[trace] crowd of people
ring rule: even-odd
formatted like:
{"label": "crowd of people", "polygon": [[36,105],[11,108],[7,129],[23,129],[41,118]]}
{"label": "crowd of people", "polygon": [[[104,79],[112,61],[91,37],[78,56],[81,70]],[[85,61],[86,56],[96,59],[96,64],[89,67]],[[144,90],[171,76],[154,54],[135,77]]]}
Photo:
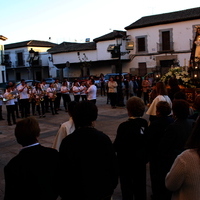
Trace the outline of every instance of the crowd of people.
{"label": "crowd of people", "polygon": [[[69,103],[73,100],[77,102],[87,100],[91,101],[96,104],[97,87],[94,85],[94,81],[92,78],[87,81],[81,81],[83,82],[74,81],[71,85],[67,80],[61,81],[57,78],[54,83],[47,84],[45,80],[40,82],[36,82],[31,85],[26,83],[24,79],[21,80],[20,84],[16,86],[13,82],[9,82],[8,86],[7,86],[5,91],[1,90],[0,97],[0,120],[4,120],[2,112],[2,107],[5,103],[6,108],[7,114],[6,113],[8,125],[16,124],[16,118],[26,118],[31,115],[33,116],[37,115],[41,118],[46,117],[46,113],[52,113],[52,115],[59,114],[59,110],[61,110],[61,99],[63,99],[63,106],[68,113],[68,107]],[[71,95],[72,93],[75,99],[71,99]]]}
{"label": "crowd of people", "polygon": [[[75,81],[72,91],[76,91],[74,96],[74,100],[67,102],[67,108],[70,117],[68,121],[64,123],[60,126],[53,142],[52,148],[43,147],[39,142],[40,129],[36,118],[32,117],[27,117],[16,123],[15,134],[17,141],[23,147],[19,154],[10,161],[5,167],[5,200],[16,199],[49,199],[56,200],[59,195],[62,200],[111,200],[114,191],[119,182],[122,195],[122,200],[146,200],[146,166],[149,162],[150,170],[150,176],[153,200],[186,200],[191,199],[195,200],[199,199],[200,193],[199,187],[200,183],[200,139],[199,135],[200,123],[200,94],[197,95],[193,105],[190,105],[186,100],[185,94],[181,90],[177,90],[174,94],[168,89],[164,83],[159,81],[155,83],[154,88],[149,91],[151,84],[147,78],[142,81],[141,87],[144,93],[148,92],[148,102],[145,95],[141,96],[136,95],[138,90],[131,92],[126,104],[128,119],[119,124],[114,141],[112,142],[109,137],[100,130],[95,129],[95,122],[98,116],[98,108],[93,94],[96,90],[93,78],[88,81],[89,86],[83,85],[79,86]],[[112,78],[108,81],[108,92],[112,108],[116,106],[117,92],[118,82]],[[83,86],[88,98],[80,101],[81,92],[77,88]],[[51,98],[57,98],[57,93],[53,93],[55,88],[50,85],[46,93],[51,93]],[[135,77],[131,79],[131,88],[135,87],[133,83],[136,79]],[[149,117],[149,121],[143,118],[145,112]],[[24,87],[22,81],[21,91],[28,89]],[[54,104],[54,112],[58,108],[58,104]],[[64,88],[68,83],[63,83]],[[24,107],[24,117],[26,112]],[[45,90],[41,87],[41,91]],[[60,91],[70,92],[65,90]]]}

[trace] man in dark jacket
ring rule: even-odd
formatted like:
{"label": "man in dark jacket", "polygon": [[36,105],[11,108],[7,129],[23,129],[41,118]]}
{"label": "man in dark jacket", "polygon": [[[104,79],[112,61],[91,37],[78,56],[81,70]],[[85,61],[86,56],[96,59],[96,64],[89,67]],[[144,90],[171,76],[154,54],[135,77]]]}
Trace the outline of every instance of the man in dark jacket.
{"label": "man in dark jacket", "polygon": [[93,123],[97,117],[97,109],[96,105],[91,102],[87,101],[82,101],[77,104],[75,108],[75,112],[72,117],[75,124],[76,130],[71,134],[65,137],[62,142],[59,150],[60,158],[60,164],[61,168],[60,173],[60,182],[61,194],[62,200],[110,200],[115,188],[116,188],[118,182],[118,178],[116,156],[110,138],[102,132],[97,130],[93,127]]}
{"label": "man in dark jacket", "polygon": [[58,196],[58,182],[57,178],[58,168],[58,154],[57,150],[41,146],[38,142],[38,138],[40,134],[40,130],[39,125],[35,118],[29,117],[18,122],[15,129],[15,135],[18,143],[22,145],[22,150],[6,165],[4,170],[5,178],[5,195],[4,200],[11,200],[15,199],[26,200],[56,200]]}

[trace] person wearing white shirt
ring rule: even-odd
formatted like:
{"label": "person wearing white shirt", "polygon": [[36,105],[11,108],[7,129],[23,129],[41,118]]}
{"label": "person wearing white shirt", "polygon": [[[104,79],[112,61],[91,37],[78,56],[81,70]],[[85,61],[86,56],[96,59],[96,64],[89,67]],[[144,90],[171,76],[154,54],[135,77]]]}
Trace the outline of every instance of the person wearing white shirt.
{"label": "person wearing white shirt", "polygon": [[96,103],[96,98],[97,88],[95,84],[94,83],[94,79],[90,79],[88,82],[89,86],[90,85],[88,89],[87,88],[87,92],[86,92],[88,96],[87,95],[87,100],[88,100],[94,103],[95,105]]}
{"label": "person wearing white shirt", "polygon": [[69,103],[68,110],[69,116],[69,120],[61,124],[61,125],[57,133],[53,142],[52,148],[53,148],[59,151],[60,145],[63,139],[70,134],[74,132],[75,128],[74,122],[73,121],[72,116],[74,112],[75,105],[78,103],[74,101],[72,101]]}
{"label": "person wearing white shirt", "polygon": [[49,87],[47,89],[47,93],[49,100],[51,110],[52,114],[52,115],[59,114],[56,109],[55,104],[55,99],[57,98],[56,95],[56,88],[55,88],[53,83],[50,83]]}
{"label": "person wearing white shirt", "polygon": [[72,91],[74,95],[74,101],[79,102],[80,98],[80,86],[78,81],[76,81],[75,80],[74,85],[72,89]]}
{"label": "person wearing white shirt", "polygon": [[[165,101],[169,103],[170,107],[171,108],[172,108],[172,104],[171,100],[167,94],[166,86],[165,86],[164,82],[159,81],[159,82],[156,83],[156,92],[157,96],[156,97],[150,105],[146,113],[146,114],[151,116],[149,118],[150,122],[156,119],[157,118],[156,113],[156,106],[159,101]],[[172,112],[169,114],[172,115]]]}
{"label": "person wearing white shirt", "polygon": [[70,88],[67,81],[64,81],[61,88],[61,91],[63,99],[63,104],[65,108],[66,113],[68,110],[68,106],[71,101],[70,94],[69,95],[70,89]]}
{"label": "person wearing white shirt", "polygon": [[62,94],[61,91],[61,87],[62,85],[59,80],[60,79],[56,79],[54,85],[56,89],[56,94],[57,96],[55,100],[55,109],[58,111],[60,108],[60,103]]}
{"label": "person wearing white shirt", "polygon": [[29,110],[29,91],[27,87],[27,83],[26,85],[24,78],[23,80],[22,78],[21,83],[17,88],[17,89],[19,92],[20,97],[19,98],[20,105],[21,111],[21,116],[22,118],[26,117],[24,118],[28,117],[29,113],[30,113]]}
{"label": "person wearing white shirt", "polygon": [[4,98],[7,99],[6,103],[7,117],[7,121],[9,126],[11,126],[12,125],[11,120],[11,115],[12,117],[13,124],[16,124],[15,109],[15,101],[13,97],[12,99],[11,91],[12,93],[12,89],[9,85],[5,93],[4,94]]}
{"label": "person wearing white shirt", "polygon": [[47,85],[45,80],[44,79],[40,85],[41,88],[44,94],[44,99],[45,111],[46,113],[49,112],[49,101],[47,93],[47,88],[49,87],[48,83]]}
{"label": "person wearing white shirt", "polygon": [[87,92],[86,94],[87,91],[86,82],[84,81],[81,82],[80,90],[81,92],[80,93],[82,101],[88,100],[87,99]]}

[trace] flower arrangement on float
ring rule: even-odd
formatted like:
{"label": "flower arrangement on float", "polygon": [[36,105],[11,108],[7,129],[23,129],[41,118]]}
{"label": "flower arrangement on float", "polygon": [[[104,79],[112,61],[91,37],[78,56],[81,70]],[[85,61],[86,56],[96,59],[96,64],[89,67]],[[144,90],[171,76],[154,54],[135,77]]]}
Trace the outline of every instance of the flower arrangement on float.
{"label": "flower arrangement on float", "polygon": [[168,72],[162,76],[160,80],[166,83],[166,85],[171,77],[175,77],[178,81],[179,82],[179,86],[185,88],[195,88],[194,84],[193,86],[192,83],[191,78],[189,74],[185,69],[185,67],[174,67],[170,68]]}

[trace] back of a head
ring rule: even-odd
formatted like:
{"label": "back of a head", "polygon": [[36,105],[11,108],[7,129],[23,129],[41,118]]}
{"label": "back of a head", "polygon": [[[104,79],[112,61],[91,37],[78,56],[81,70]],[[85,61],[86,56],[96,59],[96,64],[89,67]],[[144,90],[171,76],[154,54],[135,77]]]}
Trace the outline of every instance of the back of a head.
{"label": "back of a head", "polygon": [[182,99],[186,100],[186,95],[183,91],[179,91],[174,94],[174,99]]}
{"label": "back of a head", "polygon": [[134,96],[130,98],[129,98],[126,105],[128,113],[129,113],[129,116],[135,117],[139,117],[143,116],[145,110],[145,106],[144,102],[141,98]]}
{"label": "back of a head", "polygon": [[159,101],[156,105],[156,111],[158,116],[164,117],[168,116],[171,112],[171,108],[168,102],[164,101]]}
{"label": "back of a head", "polygon": [[75,107],[77,103],[76,101],[71,101],[68,105],[68,112],[70,116],[72,116],[75,110]]}
{"label": "back of a head", "polygon": [[200,112],[200,96],[197,96],[194,101],[193,106],[193,107],[195,110]]}
{"label": "back of a head", "polygon": [[82,101],[76,104],[74,112],[72,115],[73,120],[76,128],[83,127],[91,126],[93,121],[97,120],[98,112],[97,106],[92,102],[88,101]]}
{"label": "back of a head", "polygon": [[191,149],[197,149],[197,151],[200,157],[200,133],[199,135],[200,131],[200,117],[198,117],[193,127],[190,137],[189,137],[187,142],[186,144],[186,148]]}
{"label": "back of a head", "polygon": [[39,137],[40,133],[40,128],[38,123],[36,119],[32,117],[27,117],[29,118],[26,118],[17,122],[15,129],[15,136],[17,140],[17,142],[23,146],[27,146],[33,144],[37,142],[37,138]]}
{"label": "back of a head", "polygon": [[167,92],[166,87],[164,83],[164,82],[159,81],[159,82],[156,83],[156,91],[158,95],[167,95]]}
{"label": "back of a head", "polygon": [[188,118],[189,114],[189,104],[186,100],[180,99],[176,99],[178,100],[174,100],[172,106],[173,114],[176,118],[180,119],[184,119]]}

